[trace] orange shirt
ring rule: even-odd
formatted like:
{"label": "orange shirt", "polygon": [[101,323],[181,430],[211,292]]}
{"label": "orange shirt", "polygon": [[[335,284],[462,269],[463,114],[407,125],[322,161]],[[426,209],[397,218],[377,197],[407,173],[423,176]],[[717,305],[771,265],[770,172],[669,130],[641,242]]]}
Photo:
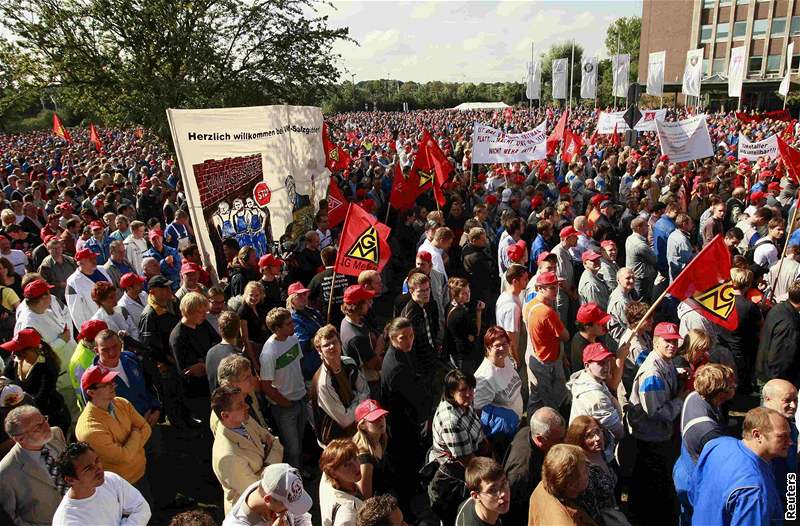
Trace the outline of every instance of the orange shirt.
{"label": "orange shirt", "polygon": [[537,358],[544,363],[556,361],[559,357],[561,340],[558,336],[566,330],[556,311],[537,297],[533,299],[527,307],[525,317],[526,327]]}

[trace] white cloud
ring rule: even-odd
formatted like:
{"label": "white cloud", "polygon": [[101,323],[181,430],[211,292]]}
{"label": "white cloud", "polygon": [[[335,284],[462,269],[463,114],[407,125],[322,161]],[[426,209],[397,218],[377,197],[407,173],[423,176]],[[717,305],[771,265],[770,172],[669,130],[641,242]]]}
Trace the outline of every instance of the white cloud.
{"label": "white cloud", "polygon": [[428,2],[422,2],[418,3],[410,13],[410,17],[417,20],[426,19],[430,18],[437,13],[437,3],[430,1]]}

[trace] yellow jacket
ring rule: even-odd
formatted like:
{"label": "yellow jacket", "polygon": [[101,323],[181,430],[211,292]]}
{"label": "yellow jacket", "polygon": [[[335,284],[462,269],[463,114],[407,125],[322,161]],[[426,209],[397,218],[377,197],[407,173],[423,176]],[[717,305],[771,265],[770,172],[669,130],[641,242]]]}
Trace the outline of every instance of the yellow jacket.
{"label": "yellow jacket", "polygon": [[114,415],[90,402],[89,401],[77,421],[75,433],[78,440],[87,442],[101,458],[105,470],[113,472],[124,478],[132,485],[145,475],[146,463],[144,447],[152,432],[150,426],[129,402],[125,398],[115,397],[112,402],[114,409]]}
{"label": "yellow jacket", "polygon": [[[283,462],[283,448],[278,439],[272,436],[269,431],[261,426],[252,418],[248,418],[243,424],[249,438],[227,428],[217,419],[211,426],[214,433],[214,442],[212,450],[212,468],[224,491],[224,510],[226,515],[246,488],[254,482],[260,479],[263,468],[270,464]],[[271,448],[265,445],[272,438]],[[217,416],[212,411],[212,420]]]}

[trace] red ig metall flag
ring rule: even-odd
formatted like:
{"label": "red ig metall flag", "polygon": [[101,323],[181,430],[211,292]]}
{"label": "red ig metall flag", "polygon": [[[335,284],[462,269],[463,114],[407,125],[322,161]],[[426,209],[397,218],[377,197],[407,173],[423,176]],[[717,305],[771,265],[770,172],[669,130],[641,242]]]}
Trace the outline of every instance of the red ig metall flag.
{"label": "red ig metall flag", "polygon": [[348,201],[343,194],[334,176],[331,176],[328,188],[328,197],[327,201],[328,205],[328,213],[329,229],[337,226],[346,219],[346,216],[349,202]]}
{"label": "red ig metall flag", "polygon": [[391,251],[388,240],[391,229],[377,220],[359,206],[355,206],[351,203],[348,208],[347,215],[340,240],[337,258],[334,269],[337,274],[343,274],[357,277],[363,270],[375,270],[380,272],[391,257]]}
{"label": "red ig metall flag", "polygon": [[70,134],[68,130],[63,126],[59,118],[55,112],[53,115],[53,133],[63,139],[68,143],[72,143],[72,139]]}

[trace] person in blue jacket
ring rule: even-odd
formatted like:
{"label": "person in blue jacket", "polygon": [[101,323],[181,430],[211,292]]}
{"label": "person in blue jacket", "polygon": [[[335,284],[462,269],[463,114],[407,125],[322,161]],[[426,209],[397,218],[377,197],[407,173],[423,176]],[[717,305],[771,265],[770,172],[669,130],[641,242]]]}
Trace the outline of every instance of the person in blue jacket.
{"label": "person in blue jacket", "polygon": [[162,275],[170,281],[174,293],[181,285],[180,270],[182,262],[181,257],[177,250],[169,246],[164,243],[164,233],[159,229],[154,229],[149,232],[149,239],[152,246],[142,254],[143,258],[148,257],[154,257],[159,263]]}
{"label": "person in blue jacket", "polygon": [[665,277],[669,277],[668,271],[667,254],[667,241],[670,235],[676,228],[675,219],[678,213],[678,207],[674,204],[668,204],[663,214],[656,222],[653,227],[653,249],[657,259],[657,268],[660,274]]}
{"label": "person in blue jacket", "polygon": [[747,412],[743,425],[743,439],[739,440],[729,437],[719,437],[706,444],[698,461],[692,482],[690,498],[693,509],[692,524],[696,526],[714,525],[757,526],[783,523],[784,511],[778,492],[771,464],[772,459],[786,457],[791,442],[789,426],[783,415],[769,408],[757,407]]}
{"label": "person in blue jacket", "polygon": [[786,380],[775,378],[767,382],[762,389],[763,406],[774,410],[782,414],[789,424],[791,441],[787,456],[773,459],[772,466],[779,494],[785,506],[787,498],[787,474],[792,473],[797,474],[798,430],[795,421],[795,415],[798,405],[798,390],[792,383]]}
{"label": "person in blue jacket", "polygon": [[135,354],[129,351],[122,351],[122,342],[117,332],[107,329],[97,334],[95,341],[97,354],[93,363],[119,373],[115,379],[117,396],[124,398],[153,426],[158,422],[161,412],[161,403],[155,395],[152,385],[148,385],[141,363]]}

